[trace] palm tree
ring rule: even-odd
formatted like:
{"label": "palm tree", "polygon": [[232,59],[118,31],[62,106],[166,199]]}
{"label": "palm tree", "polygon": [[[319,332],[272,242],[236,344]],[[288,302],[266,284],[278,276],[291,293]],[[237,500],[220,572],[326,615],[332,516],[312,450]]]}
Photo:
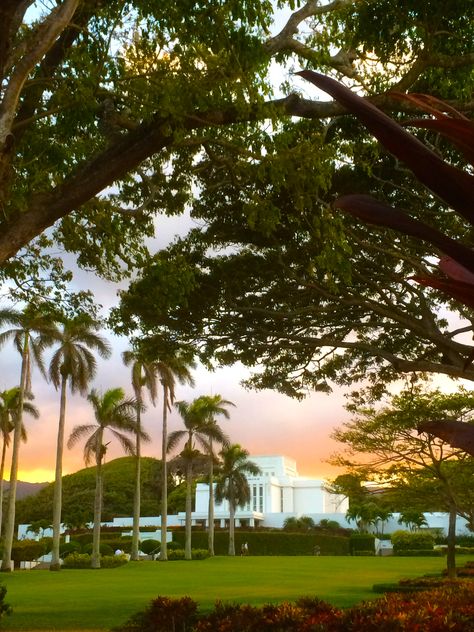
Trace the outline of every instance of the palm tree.
{"label": "palm tree", "polygon": [[141,413],[143,405],[143,387],[147,387],[151,400],[154,406],[157,395],[157,381],[156,377],[157,369],[156,363],[147,361],[140,351],[129,350],[122,353],[122,357],[123,361],[126,366],[131,366],[131,380],[137,404],[136,409],[136,424],[137,430],[135,444],[135,486],[133,512],[133,525],[131,555],[131,559],[135,561],[139,559],[139,525],[141,502]]}
{"label": "palm tree", "polygon": [[163,393],[162,414],[162,485],[161,508],[161,538],[160,561],[167,561],[167,524],[168,502],[167,498],[168,490],[168,469],[167,465],[168,433],[167,425],[168,413],[175,401],[175,390],[176,380],[182,384],[188,383],[191,387],[195,385],[190,370],[195,367],[194,361],[188,356],[184,354],[177,354],[155,361],[156,372],[162,386]]}
{"label": "palm tree", "polygon": [[[102,475],[102,466],[107,447],[104,443],[104,433],[108,429],[119,442],[128,454],[134,454],[134,443],[125,433],[137,433],[135,414],[137,404],[134,399],[125,399],[124,391],[120,387],[107,390],[102,397],[95,389],[87,396],[94,409],[96,424],[85,424],[76,426],[71,433],[67,444],[70,449],[83,437],[88,436],[84,448],[84,458],[87,466],[94,457],[96,465],[96,481],[94,507],[93,546],[91,564],[92,568],[100,568],[100,530],[103,486]],[[148,435],[141,430],[141,437],[148,440]]]}
{"label": "palm tree", "polygon": [[[17,414],[19,403],[19,395],[20,391],[19,387],[15,387],[0,393],[0,431],[2,438],[2,451],[0,465],[0,534],[1,536],[2,524],[3,503],[4,489],[4,475],[6,456],[6,451],[10,443],[10,433],[14,430],[15,420]],[[36,406],[25,400],[28,399],[33,399],[33,395],[27,391],[24,395],[23,408],[23,412],[32,415],[35,419],[39,419],[39,412]],[[24,425],[22,423],[21,436],[21,441],[26,442],[27,437]]]}
{"label": "palm tree", "polygon": [[[219,395],[213,396],[201,396],[196,401],[196,405],[201,406],[206,419],[206,423],[217,425],[216,416],[222,416],[229,420],[230,415],[227,406],[235,406],[232,402],[224,399]],[[214,461],[215,459],[212,436],[209,440],[209,473],[208,477],[209,491],[208,522],[208,550],[210,555],[214,556]],[[222,444],[224,448],[230,444],[226,436]]]}
{"label": "palm tree", "polygon": [[246,475],[258,476],[261,472],[260,468],[254,463],[248,459],[249,453],[238,444],[234,444],[221,450],[220,454],[222,459],[222,463],[216,486],[216,499],[219,503],[226,499],[229,504],[229,545],[228,554],[234,556],[235,554],[235,512],[237,507],[242,507],[251,500],[250,487],[248,483]]}
{"label": "palm tree", "polygon": [[186,483],[186,506],[185,529],[185,559],[191,559],[191,543],[192,501],[192,483],[193,477],[192,464],[194,459],[203,455],[195,448],[195,442],[203,448],[205,453],[209,455],[210,443],[211,439],[220,443],[227,443],[227,437],[215,423],[209,423],[206,409],[199,398],[192,402],[178,401],[175,405],[184,422],[185,429],[173,432],[169,434],[167,452],[171,451],[182,439],[186,439],[185,447],[181,454],[186,463],[185,471]]}
{"label": "palm tree", "polygon": [[66,396],[68,382],[72,393],[78,392],[85,396],[89,384],[95,376],[96,370],[96,361],[91,349],[96,350],[102,358],[108,358],[112,352],[107,341],[96,333],[101,324],[86,315],[63,321],[58,340],[59,344],[51,359],[49,370],[49,377],[55,388],[60,390],[60,407],[57,438],[55,476],[53,504],[53,532],[52,555],[50,570],[60,570],[60,553],[59,555],[62,502],[62,467],[64,443],[64,434],[66,414]]}
{"label": "palm tree", "polygon": [[46,373],[42,358],[42,354],[45,348],[53,343],[58,337],[58,330],[50,315],[40,311],[32,306],[28,306],[22,313],[12,309],[0,309],[0,328],[8,324],[14,327],[0,334],[0,348],[4,345],[6,341],[12,340],[21,357],[21,372],[18,402],[14,424],[11,462],[9,495],[5,528],[2,564],[0,571],[11,572],[11,554],[14,534],[16,494],[19,459],[19,451],[22,434],[23,416],[25,393],[31,390],[31,373],[33,361],[38,366],[42,374],[46,377]]}

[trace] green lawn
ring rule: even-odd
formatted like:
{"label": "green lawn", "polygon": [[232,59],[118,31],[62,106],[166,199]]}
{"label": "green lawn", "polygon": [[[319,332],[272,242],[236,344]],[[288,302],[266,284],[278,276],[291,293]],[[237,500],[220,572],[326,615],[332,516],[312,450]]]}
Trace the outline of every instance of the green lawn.
{"label": "green lawn", "polygon": [[58,573],[47,571],[17,571],[0,578],[8,586],[7,601],[15,609],[12,615],[2,620],[2,628],[8,630],[105,630],[122,623],[133,613],[145,607],[151,598],[158,595],[178,596],[189,595],[199,603],[202,609],[210,608],[216,600],[261,604],[295,599],[303,595],[313,595],[342,607],[376,596],[371,591],[373,583],[394,582],[401,578],[439,572],[445,565],[444,558],[350,557],[216,557],[208,560],[188,562],[136,562],[114,569],[88,570],[64,570]]}

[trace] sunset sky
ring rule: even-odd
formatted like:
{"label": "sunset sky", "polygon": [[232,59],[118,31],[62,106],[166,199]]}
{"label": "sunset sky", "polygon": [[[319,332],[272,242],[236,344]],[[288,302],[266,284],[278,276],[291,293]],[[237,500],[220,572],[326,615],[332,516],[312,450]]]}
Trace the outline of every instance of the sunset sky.
{"label": "sunset sky", "polygon": [[[229,421],[223,420],[222,424],[233,442],[239,443],[254,455],[282,454],[295,459],[300,475],[322,478],[337,475],[337,471],[324,462],[337,446],[329,437],[332,430],[349,417],[344,408],[345,397],[340,389],[335,389],[332,395],[317,393],[311,394],[301,402],[271,391],[249,391],[240,386],[240,381],[248,375],[248,371],[242,367],[235,366],[217,370],[211,374],[202,368],[194,372],[195,388],[177,386],[177,399],[189,401],[201,395],[218,394],[234,403]],[[25,418],[29,441],[21,446],[19,479],[32,482],[52,480],[54,476],[56,433],[59,410],[59,395],[51,384],[47,384],[39,372],[34,370],[32,388],[36,398],[34,402],[40,411],[40,419]],[[123,365],[121,353],[129,347],[127,339],[115,337],[106,329],[103,333],[113,345],[113,354],[110,360],[100,362],[96,379],[91,386],[102,392],[110,388],[121,386],[131,396],[130,369]],[[75,279],[76,289],[92,289],[98,302],[104,306],[104,316],[117,301],[117,285],[102,281],[92,273],[77,271]],[[19,384],[20,368],[20,357],[10,342],[0,350],[0,391]],[[161,457],[161,401],[155,409],[150,405],[144,416],[144,424],[152,439],[152,443],[144,446],[143,455]],[[67,415],[66,438],[75,425],[94,421],[92,407],[85,398],[69,395]],[[184,232],[190,225],[190,218],[160,218],[157,224],[158,237],[153,245],[156,249],[166,244],[178,233]],[[71,473],[84,466],[81,444],[72,451],[65,449],[64,474]],[[172,411],[169,421],[171,431],[180,428],[181,421],[177,411]],[[113,441],[108,448],[107,460],[123,455]],[[8,479],[8,467],[4,475]]]}

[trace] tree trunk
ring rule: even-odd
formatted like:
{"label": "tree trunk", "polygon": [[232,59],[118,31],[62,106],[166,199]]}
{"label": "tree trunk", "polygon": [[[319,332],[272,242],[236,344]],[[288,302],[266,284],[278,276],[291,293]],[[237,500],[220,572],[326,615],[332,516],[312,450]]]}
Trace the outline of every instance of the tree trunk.
{"label": "tree trunk", "polygon": [[185,560],[192,560],[192,540],[191,542],[192,534],[192,466],[187,464],[186,473],[186,502],[185,507],[186,511],[185,516]]}
{"label": "tree trunk", "polygon": [[450,507],[449,516],[449,520],[447,540],[447,575],[449,579],[454,579],[456,575],[455,545],[456,531],[456,523],[457,513],[455,507]]}
{"label": "tree trunk", "polygon": [[161,510],[161,531],[160,554],[160,561],[167,561],[167,515],[168,511],[167,496],[167,425],[168,403],[168,390],[165,385],[163,388],[163,403],[162,426],[162,487]]}
{"label": "tree trunk", "polygon": [[18,472],[19,452],[21,440],[24,396],[26,384],[29,356],[29,336],[25,332],[25,337],[22,355],[21,377],[20,386],[18,410],[15,421],[12,450],[9,490],[9,495],[6,519],[2,563],[0,570],[3,572],[10,572],[13,570],[11,562],[11,556],[14,534],[15,518],[16,493]]}
{"label": "tree trunk", "polygon": [[141,402],[137,399],[137,423],[136,446],[135,477],[135,486],[133,510],[133,527],[131,553],[131,560],[135,561],[139,561],[139,525],[141,506],[141,439],[140,435],[141,429],[141,414],[140,410]]}
{"label": "tree trunk", "polygon": [[103,484],[102,479],[102,445],[103,433],[101,431],[98,438],[98,448],[96,466],[96,483],[94,505],[93,545],[91,560],[91,568],[100,568],[100,541],[101,519]]}
{"label": "tree trunk", "polygon": [[62,466],[64,442],[64,434],[66,407],[66,398],[67,378],[62,376],[61,384],[60,409],[58,427],[56,456],[55,477],[53,503],[53,532],[52,555],[50,567],[51,572],[60,570],[60,555],[59,551],[60,547],[61,513],[62,507]]}
{"label": "tree trunk", "polygon": [[7,445],[6,441],[6,437],[4,435],[3,440],[2,453],[0,469],[0,537],[2,533],[3,511],[4,484],[4,475]]}
{"label": "tree trunk", "polygon": [[229,547],[228,552],[229,556],[235,556],[235,510],[234,501],[232,495],[229,499]]}
{"label": "tree trunk", "polygon": [[210,457],[209,480],[209,495],[208,518],[208,551],[210,556],[215,556],[214,549],[214,488],[213,465],[213,459],[212,438],[210,441]]}

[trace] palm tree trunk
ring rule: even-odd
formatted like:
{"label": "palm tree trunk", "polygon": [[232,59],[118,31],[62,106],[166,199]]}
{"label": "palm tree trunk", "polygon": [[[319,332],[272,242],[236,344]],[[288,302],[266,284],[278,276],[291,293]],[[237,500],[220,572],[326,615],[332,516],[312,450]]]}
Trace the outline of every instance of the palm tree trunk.
{"label": "palm tree trunk", "polygon": [[23,348],[18,410],[15,420],[12,448],[11,466],[10,475],[8,504],[5,528],[2,563],[0,571],[5,572],[12,572],[12,568],[11,555],[13,543],[15,520],[16,493],[18,472],[19,454],[21,439],[24,395],[26,386],[28,367],[29,338],[26,332]]}
{"label": "palm tree trunk", "polygon": [[103,484],[102,479],[102,451],[103,433],[101,430],[98,437],[98,442],[96,466],[96,483],[94,505],[93,543],[93,546],[91,560],[91,568],[100,568],[100,541],[101,519]]}
{"label": "palm tree trunk", "polygon": [[52,557],[50,567],[51,572],[60,570],[60,555],[59,551],[60,547],[61,511],[62,509],[62,468],[64,441],[64,434],[66,407],[66,398],[67,378],[63,376],[61,382],[60,411],[58,427],[55,474],[55,478],[53,502],[53,532]]}
{"label": "palm tree trunk", "polygon": [[192,544],[191,540],[192,536],[192,466],[188,463],[186,470],[186,482],[185,525],[185,560],[192,560]]}
{"label": "palm tree trunk", "polygon": [[5,435],[3,438],[2,453],[0,469],[0,537],[2,532],[3,512],[4,483],[4,475],[7,444]]}
{"label": "palm tree trunk", "polygon": [[228,552],[229,556],[235,556],[235,505],[232,496],[229,500],[229,548]]}
{"label": "palm tree trunk", "polygon": [[209,495],[208,518],[208,551],[210,556],[214,556],[214,490],[213,461],[213,455],[212,438],[210,441],[210,456],[209,479]]}
{"label": "palm tree trunk", "polygon": [[447,540],[447,575],[449,579],[454,579],[456,576],[455,545],[456,529],[456,523],[457,513],[455,507],[450,507]]}
{"label": "palm tree trunk", "polygon": [[161,509],[161,537],[160,560],[163,561],[167,561],[167,514],[168,510],[167,495],[167,425],[168,403],[168,390],[166,386],[163,386],[163,403],[162,426],[162,486]]}
{"label": "palm tree trunk", "polygon": [[137,403],[137,423],[136,446],[135,475],[135,486],[133,512],[133,527],[131,553],[131,560],[138,561],[139,559],[139,525],[141,506],[141,439],[140,435],[141,429],[141,416],[140,409],[141,403],[138,398]]}

